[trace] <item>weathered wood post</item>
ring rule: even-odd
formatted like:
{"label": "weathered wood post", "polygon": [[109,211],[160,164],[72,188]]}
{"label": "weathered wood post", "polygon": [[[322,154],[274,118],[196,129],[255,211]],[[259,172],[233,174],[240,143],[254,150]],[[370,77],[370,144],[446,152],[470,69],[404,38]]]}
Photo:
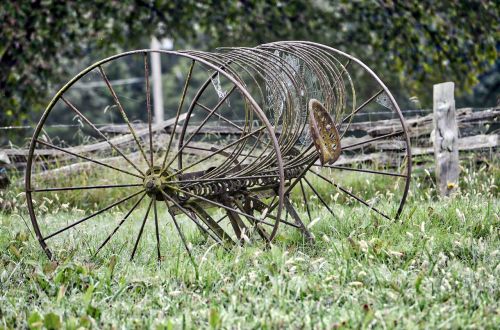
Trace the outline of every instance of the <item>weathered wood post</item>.
{"label": "weathered wood post", "polygon": [[442,196],[448,196],[458,188],[459,167],[458,146],[457,148],[458,136],[458,130],[455,113],[454,82],[447,82],[433,85],[434,137],[434,148],[437,184],[439,191]]}

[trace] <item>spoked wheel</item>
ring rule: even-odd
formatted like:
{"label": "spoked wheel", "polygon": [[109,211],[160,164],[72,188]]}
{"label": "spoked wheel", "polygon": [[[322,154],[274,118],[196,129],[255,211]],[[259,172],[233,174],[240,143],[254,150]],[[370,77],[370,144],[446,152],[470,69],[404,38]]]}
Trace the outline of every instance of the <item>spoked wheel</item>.
{"label": "spoked wheel", "polygon": [[[26,191],[29,211],[38,240],[50,258],[54,249],[59,253],[95,255],[106,248],[113,253],[129,250],[131,260],[142,249],[143,236],[151,232],[155,247],[152,251],[159,259],[170,254],[164,249],[178,238],[193,260],[189,243],[197,232],[225,247],[258,239],[268,243],[275,237],[280,223],[299,229],[309,241],[313,239],[302,219],[305,212],[310,221],[315,211],[321,218],[326,211],[335,216],[335,203],[358,205],[378,216],[393,220],[401,214],[409,188],[411,161],[408,133],[400,110],[389,90],[367,66],[353,57],[329,47],[308,42],[278,42],[251,48],[227,48],[215,53],[190,51],[178,52],[160,51],[169,69],[164,78],[167,116],[172,119],[163,123],[153,123],[151,107],[148,50],[124,53],[101,61],[84,70],[59,91],[49,105],[35,131],[29,153],[26,176]],[[371,118],[386,118],[391,125],[381,130],[371,129]],[[304,212],[297,211],[296,204],[305,205]]]}
{"label": "spoked wheel", "polygon": [[[260,239],[270,243],[276,235],[284,203],[285,177],[279,141],[265,113],[240,80],[225,68],[227,64],[185,52],[158,51],[170,68],[164,76],[167,122],[154,123],[152,110],[149,56],[152,50],[142,50],[116,55],[94,64],[77,75],[57,93],[48,106],[36,128],[29,150],[25,183],[28,210],[39,242],[49,258],[65,255],[95,256],[105,249],[110,253],[127,253],[132,260],[141,250],[143,254],[154,253],[159,260],[169,256],[168,247],[175,242],[182,244],[192,258],[190,241],[198,232],[224,247]],[[217,130],[221,123],[231,126],[236,132],[221,135]],[[266,206],[265,200],[273,201],[273,210]],[[148,248],[145,236],[156,244]],[[256,175],[264,166],[267,172],[263,175]]]}

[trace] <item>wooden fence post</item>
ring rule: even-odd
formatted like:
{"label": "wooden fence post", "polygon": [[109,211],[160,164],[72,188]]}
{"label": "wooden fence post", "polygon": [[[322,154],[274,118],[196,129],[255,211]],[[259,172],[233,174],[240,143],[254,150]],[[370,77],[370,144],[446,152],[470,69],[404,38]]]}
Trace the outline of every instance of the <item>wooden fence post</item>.
{"label": "wooden fence post", "polygon": [[434,139],[434,148],[437,185],[442,196],[448,196],[458,188],[459,166],[458,148],[457,144],[458,140],[458,128],[456,120],[454,93],[454,82],[447,82],[433,85]]}

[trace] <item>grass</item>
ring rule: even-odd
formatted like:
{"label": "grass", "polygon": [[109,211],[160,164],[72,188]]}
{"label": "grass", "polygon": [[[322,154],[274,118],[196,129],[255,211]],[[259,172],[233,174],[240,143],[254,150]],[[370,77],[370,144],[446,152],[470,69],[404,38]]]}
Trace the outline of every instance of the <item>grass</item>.
{"label": "grass", "polygon": [[[498,196],[498,166],[472,171],[465,168],[461,179],[461,192],[452,198],[442,199],[435,196],[431,178],[424,174],[413,182],[409,201],[400,220],[390,221],[376,216],[363,207],[338,202],[333,209],[340,218],[333,218],[313,201],[313,218],[320,218],[311,229],[316,238],[314,246],[306,242],[296,231],[283,227],[272,247],[267,249],[259,243],[233,248],[229,253],[208,241],[192,227],[185,226],[197,266],[198,277],[171,223],[162,222],[162,250],[166,258],[159,267],[156,262],[152,220],[148,222],[137,258],[129,263],[130,249],[144,213],[145,206],[131,218],[121,235],[97,259],[81,260],[72,254],[88,247],[86,242],[99,241],[111,225],[104,215],[58,243],[59,264],[48,261],[22,221],[28,219],[21,201],[9,212],[0,213],[0,328],[149,328],[167,329],[190,328],[264,329],[285,328],[496,328],[500,322],[500,204]],[[48,221],[63,221],[75,210],[59,209],[46,215]]]}

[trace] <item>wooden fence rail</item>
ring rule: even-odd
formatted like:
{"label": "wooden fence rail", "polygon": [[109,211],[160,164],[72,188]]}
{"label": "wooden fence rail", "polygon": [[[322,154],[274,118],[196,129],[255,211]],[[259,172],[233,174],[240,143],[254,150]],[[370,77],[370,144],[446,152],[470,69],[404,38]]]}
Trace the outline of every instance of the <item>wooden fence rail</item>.
{"label": "wooden fence rail", "polygon": [[[452,193],[457,184],[459,172],[458,160],[459,152],[486,150],[492,150],[496,154],[500,139],[500,107],[484,109],[463,108],[455,109],[453,90],[453,82],[434,85],[434,107],[433,112],[421,116],[405,117],[412,146],[412,153],[417,159],[421,156],[434,155],[435,161],[435,171],[440,192],[444,195]],[[355,153],[343,155],[337,160],[336,165],[350,165],[366,162],[377,162],[387,164],[398,164],[405,154],[399,152],[403,146],[394,141],[390,143],[379,140],[349,150]],[[353,145],[375,137],[393,133],[400,129],[399,119],[387,119],[383,120],[351,122],[348,128],[348,132],[356,132],[344,141],[345,145]],[[28,150],[23,148],[0,149],[0,168],[16,168],[21,169],[25,167]],[[127,146],[132,145],[133,139],[124,125],[110,125],[100,128],[104,132],[117,135],[110,140],[116,145]],[[153,130],[158,137],[156,144],[161,144],[174,129],[174,120],[168,120],[153,126]],[[35,152],[44,162],[58,161],[72,156],[54,149],[40,149]],[[225,135],[242,133],[233,128],[224,126],[209,127],[200,130],[199,134]],[[78,154],[109,148],[109,144],[104,141],[92,144],[72,147],[70,151]],[[144,123],[134,123],[138,136],[147,136],[148,130]],[[84,162],[60,169],[60,171],[84,169],[91,165]],[[212,147],[200,144],[200,148],[186,148],[185,151],[194,154],[203,154],[203,150]],[[408,111],[408,113],[414,113],[419,111]],[[180,126],[175,131],[180,132]],[[340,127],[341,132],[346,127]]]}

